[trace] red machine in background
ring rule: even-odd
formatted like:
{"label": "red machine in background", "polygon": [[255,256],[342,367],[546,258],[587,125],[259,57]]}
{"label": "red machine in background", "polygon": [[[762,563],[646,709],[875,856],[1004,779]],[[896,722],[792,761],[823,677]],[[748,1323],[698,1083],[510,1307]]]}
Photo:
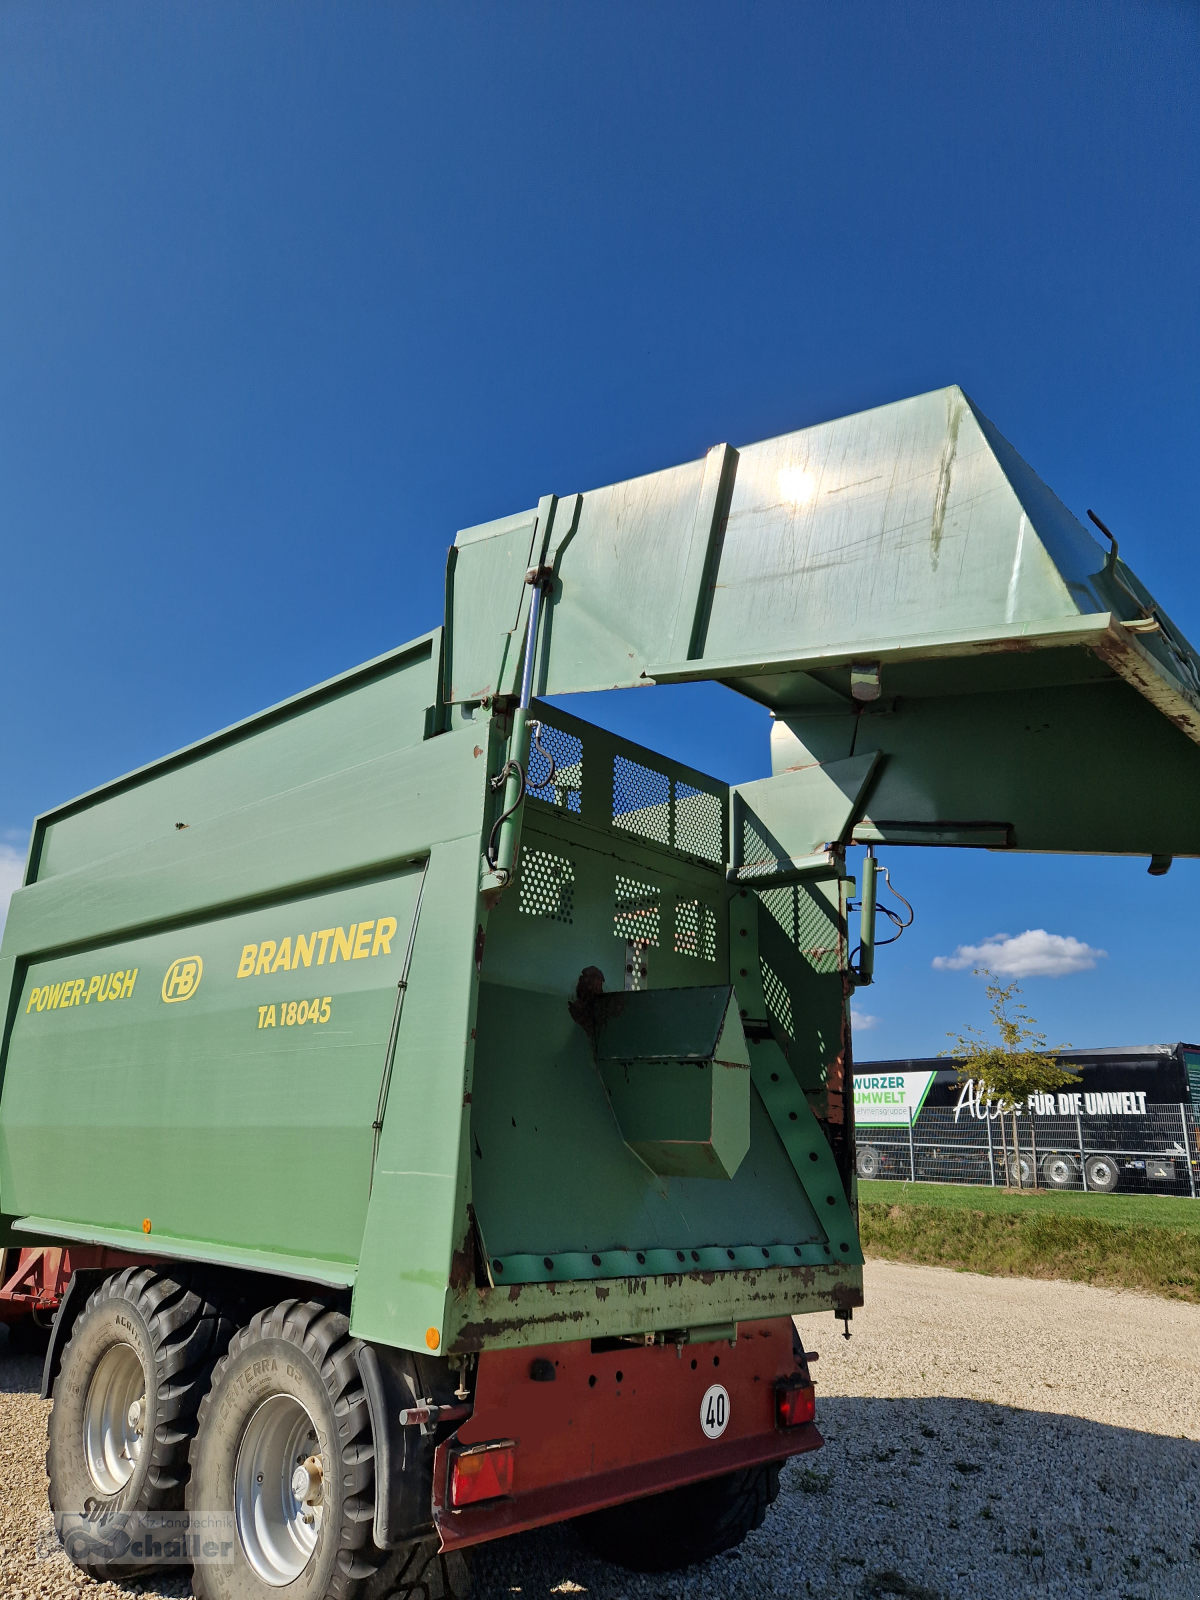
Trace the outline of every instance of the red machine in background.
{"label": "red machine in background", "polygon": [[0,1250],[0,1322],[8,1325],[10,1348],[31,1352],[41,1347],[49,1333],[57,1309],[75,1270],[110,1269],[134,1263],[143,1258],[96,1246],[51,1246]]}

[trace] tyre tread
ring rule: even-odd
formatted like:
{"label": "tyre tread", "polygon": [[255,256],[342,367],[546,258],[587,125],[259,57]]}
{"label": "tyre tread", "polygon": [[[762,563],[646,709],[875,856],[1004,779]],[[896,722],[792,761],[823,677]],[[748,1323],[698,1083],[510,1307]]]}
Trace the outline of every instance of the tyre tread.
{"label": "tyre tread", "polygon": [[[252,1344],[267,1339],[281,1339],[300,1348],[311,1360],[328,1395],[337,1423],[338,1468],[346,1491],[339,1533],[339,1549],[325,1600],[353,1600],[364,1581],[374,1576],[388,1553],[368,1547],[374,1514],[374,1448],[369,1415],[354,1354],[360,1342],[349,1335],[349,1319],[344,1313],[321,1302],[288,1300],[256,1313],[230,1340],[227,1350],[215,1366],[211,1382],[200,1403],[194,1450],[224,1372]],[[193,1574],[193,1592],[198,1600],[217,1600],[217,1593],[208,1586],[203,1566],[197,1566]]]}
{"label": "tyre tread", "polygon": [[[59,1378],[71,1369],[72,1347],[88,1314],[106,1303],[124,1301],[134,1307],[145,1322],[150,1335],[159,1405],[153,1436],[147,1438],[152,1457],[137,1505],[122,1508],[133,1512],[179,1510],[188,1473],[189,1447],[197,1422],[200,1397],[229,1336],[229,1323],[217,1303],[194,1288],[187,1269],[178,1272],[147,1265],[124,1268],[96,1286],[76,1319],[62,1355]],[[50,1507],[57,1520],[62,1509],[54,1447],[51,1441],[46,1458]],[[95,1558],[83,1564],[90,1576],[100,1579],[127,1575],[125,1566]]]}

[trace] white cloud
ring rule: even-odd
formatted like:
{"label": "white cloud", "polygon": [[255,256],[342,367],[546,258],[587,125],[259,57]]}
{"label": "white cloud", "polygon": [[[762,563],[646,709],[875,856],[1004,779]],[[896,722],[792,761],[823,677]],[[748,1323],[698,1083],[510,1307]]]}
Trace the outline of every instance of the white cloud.
{"label": "white cloud", "polygon": [[851,1018],[854,1029],[860,1031],[869,1031],[879,1026],[880,1020],[878,1016],[856,1010],[851,1008]]}
{"label": "white cloud", "polygon": [[931,964],[937,970],[959,970],[985,966],[999,975],[1021,978],[1036,976],[1058,977],[1095,968],[1097,959],[1106,957],[1107,951],[1094,948],[1074,937],[1050,933],[1043,929],[1031,929],[1016,936],[1000,933],[988,937],[980,945],[960,945],[952,956],[936,956]]}
{"label": "white cloud", "polygon": [[0,842],[0,931],[2,931],[6,917],[11,894],[20,886],[25,866],[25,853],[16,850]]}

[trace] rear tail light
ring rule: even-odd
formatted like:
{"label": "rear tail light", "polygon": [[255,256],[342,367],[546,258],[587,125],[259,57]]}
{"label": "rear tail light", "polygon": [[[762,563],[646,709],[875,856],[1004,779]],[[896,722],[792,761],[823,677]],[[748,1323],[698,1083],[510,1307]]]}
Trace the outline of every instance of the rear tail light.
{"label": "rear tail light", "polygon": [[779,1428],[791,1428],[813,1422],[815,1415],[815,1398],[814,1387],[811,1382],[798,1381],[781,1384],[776,1390],[776,1423]]}
{"label": "rear tail light", "polygon": [[450,1484],[450,1505],[453,1509],[511,1494],[515,1461],[515,1444],[512,1440],[477,1446],[461,1451],[453,1457]]}

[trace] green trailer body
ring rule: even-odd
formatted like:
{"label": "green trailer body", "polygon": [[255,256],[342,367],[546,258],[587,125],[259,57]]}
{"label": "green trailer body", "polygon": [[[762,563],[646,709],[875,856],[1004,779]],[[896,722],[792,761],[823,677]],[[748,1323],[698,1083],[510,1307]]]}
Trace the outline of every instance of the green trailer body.
{"label": "green trailer body", "polygon": [[[352,1335],[381,1346],[456,1358],[575,1341],[671,1336],[862,1304],[850,1087],[849,995],[871,966],[852,960],[850,843],[1144,854],[1156,865],[1200,852],[1200,665],[1176,627],[1112,549],[1095,541],[956,387],[588,493],[562,497],[459,535],[449,557],[444,628],[39,818],[1,946],[0,1206],[8,1244],[35,1238],[261,1272],[350,1292]],[[561,695],[715,679],[772,710],[772,777],[730,787],[566,713]]]}
{"label": "green trailer body", "polygon": [[[596,965],[622,990],[628,943],[640,944],[651,993],[730,983],[730,910],[741,929],[750,900],[725,880],[726,787],[555,711],[543,711],[543,741],[576,750],[574,787],[527,800],[519,874],[509,893],[479,894],[492,774],[505,754],[500,716],[474,712],[440,736],[426,738],[440,636],[435,635],[40,823],[34,885],[16,895],[7,937],[30,942],[12,991],[0,1185],[17,1232],[278,1272],[353,1289],[356,1334],[422,1350],[433,1328],[448,1351],[713,1323],[857,1300],[860,1258],[844,1184],[802,1092],[819,1104],[843,1051],[844,882],[783,890],[785,922],[797,893],[831,945],[812,971],[787,974],[823,997],[809,1076],[784,1099],[750,1090],[746,1044],[741,1043],[746,1149],[728,1178],[657,1174],[624,1138],[589,1035],[567,1011],[581,971]],[[613,794],[612,771],[684,795],[660,814]],[[410,939],[413,947],[394,1040],[399,984]],[[766,1026],[762,998],[749,1009]]]}

